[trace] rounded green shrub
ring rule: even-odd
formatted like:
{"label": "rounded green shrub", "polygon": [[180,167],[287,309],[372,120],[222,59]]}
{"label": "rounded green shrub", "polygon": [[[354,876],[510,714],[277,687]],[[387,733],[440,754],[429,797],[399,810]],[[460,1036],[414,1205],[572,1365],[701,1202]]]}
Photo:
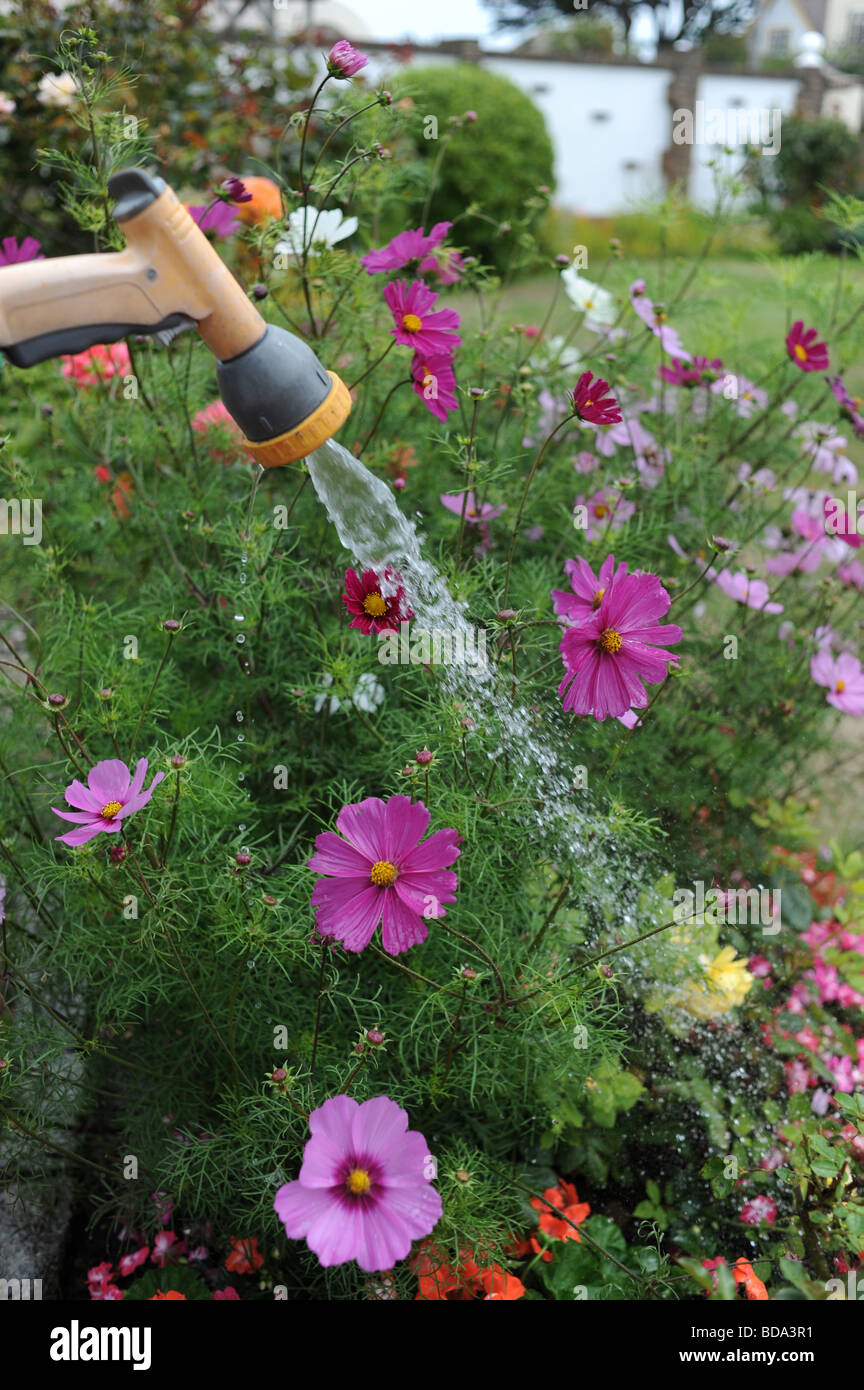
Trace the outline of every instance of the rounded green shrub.
{"label": "rounded green shrub", "polygon": [[[493,265],[507,265],[513,244],[499,228],[525,218],[526,206],[540,187],[554,187],[554,152],[542,115],[526,95],[507,79],[465,63],[452,66],[432,66],[410,70],[402,87],[402,94],[413,97],[418,115],[417,146],[419,157],[431,166],[427,173],[435,180],[427,210],[432,220],[456,220],[472,203],[483,209],[483,218],[461,218],[455,239]],[[425,176],[419,184],[410,210],[419,217],[424,212],[428,185]],[[456,127],[450,118],[464,118],[466,111],[476,112],[476,121],[469,120]],[[437,139],[424,133],[435,128],[429,118],[437,120]],[[546,198],[537,200],[537,217],[542,213]],[[441,141],[447,139],[447,148],[442,152]]]}

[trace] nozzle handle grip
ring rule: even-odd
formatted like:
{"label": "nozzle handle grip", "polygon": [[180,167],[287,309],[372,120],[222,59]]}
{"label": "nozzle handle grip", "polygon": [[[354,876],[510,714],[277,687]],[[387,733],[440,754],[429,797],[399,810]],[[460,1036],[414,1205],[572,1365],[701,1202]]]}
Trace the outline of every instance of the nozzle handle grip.
{"label": "nozzle handle grip", "polygon": [[51,331],[34,337],[17,344],[2,347],[3,354],[17,367],[26,368],[60,355],[80,353],[96,345],[115,343],[132,334],[146,334],[151,335],[183,326],[187,321],[183,315],[170,315],[158,325],[124,324],[117,323],[89,324]]}

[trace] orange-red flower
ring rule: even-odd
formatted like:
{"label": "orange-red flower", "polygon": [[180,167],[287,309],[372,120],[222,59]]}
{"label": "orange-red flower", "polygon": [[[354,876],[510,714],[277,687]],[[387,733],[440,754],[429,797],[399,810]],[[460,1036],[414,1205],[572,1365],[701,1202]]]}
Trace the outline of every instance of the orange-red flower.
{"label": "orange-red flower", "polygon": [[450,1266],[440,1248],[429,1242],[424,1242],[412,1266],[418,1278],[418,1293],[415,1301],[515,1301],[524,1295],[526,1289],[519,1279],[503,1270],[497,1263],[480,1268],[470,1251],[460,1251],[460,1265],[456,1268]]}
{"label": "orange-red flower", "polygon": [[257,1238],[252,1237],[239,1239],[232,1237],[232,1247],[225,1261],[226,1270],[242,1274],[252,1274],[264,1264],[264,1258],[258,1248]]}
{"label": "orange-red flower", "polygon": [[[770,1301],[770,1297],[764,1284],[755,1273],[750,1262],[741,1256],[730,1269],[736,1285],[743,1286],[747,1300]],[[726,1265],[726,1261],[722,1256],[712,1260],[705,1259],[701,1262],[704,1268],[711,1270],[715,1290],[717,1287],[717,1276],[713,1272],[720,1265]]]}
{"label": "orange-red flower", "polygon": [[[546,1189],[543,1194],[545,1201],[532,1197],[530,1204],[539,1214],[539,1229],[549,1236],[561,1240],[582,1240],[574,1226],[583,1222],[590,1213],[590,1205],[579,1201],[578,1193],[574,1185],[560,1179],[558,1186]],[[552,1253],[541,1246],[536,1237],[531,1237],[531,1246],[535,1253],[542,1253],[542,1259],[549,1262],[552,1258]],[[556,1217],[549,1204],[562,1213],[562,1217]]]}
{"label": "orange-red flower", "polygon": [[164,1301],[177,1300],[188,1301],[187,1296],[176,1290],[169,1290],[164,1292],[159,1290],[146,1301]]}

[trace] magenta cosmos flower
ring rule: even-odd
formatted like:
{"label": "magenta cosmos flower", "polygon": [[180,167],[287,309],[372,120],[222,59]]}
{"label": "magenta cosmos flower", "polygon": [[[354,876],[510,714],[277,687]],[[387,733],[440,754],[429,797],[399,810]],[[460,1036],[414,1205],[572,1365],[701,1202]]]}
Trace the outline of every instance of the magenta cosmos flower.
{"label": "magenta cosmos flower", "polygon": [[371,250],[359,260],[369,274],[398,270],[415,261],[420,261],[442,242],[451,228],[452,223],[444,221],[436,224],[427,236],[422,228],[404,231],[398,234],[383,248]]}
{"label": "magenta cosmos flower", "polygon": [[27,236],[19,243],[15,237],[5,237],[0,244],[0,267],[44,258],[41,249],[41,243],[31,236]]}
{"label": "magenta cosmos flower", "polygon": [[76,809],[73,813],[50,808],[63,819],[77,824],[78,828],[55,838],[71,846],[82,845],[101,832],[113,833],[120,830],[122,820],[145,806],[151,799],[154,789],[165,776],[164,771],[156,773],[148,789],[142,790],[149,762],[145,757],[137,762],[134,778],[125,763],[118,759],[101,760],[89,771],[86,786],[76,779],[66,788],[65,797],[68,804]]}
{"label": "magenta cosmos flower", "polygon": [[311,1113],[309,1119],[311,1137],[306,1143],[299,1178],[280,1187],[273,1204],[289,1239],[304,1239],[325,1268],[355,1260],[366,1273],[389,1269],[408,1256],[413,1241],[431,1233],[442,1215],[441,1197],[430,1181],[436,1172],[424,1136],[408,1128],[408,1114],[387,1096],[378,1096],[360,1104],[348,1096],[336,1095]]}
{"label": "magenta cosmos flower", "polygon": [[341,808],[336,823],[341,836],[329,831],[316,836],[316,849],[307,867],[325,876],[315,884],[311,901],[317,910],[316,925],[320,935],[337,939],[347,951],[360,952],[368,945],[381,918],[384,950],[394,956],[425,940],[428,933],[425,919],[445,916],[444,902],[454,902],[458,875],[447,867],[460,856],[456,829],[439,829],[421,844],[431,816],[424,804],[397,793],[385,803],[375,796]]}
{"label": "magenta cosmos flower", "polygon": [[384,288],[384,297],[394,317],[394,327],[391,331],[398,343],[411,347],[420,354],[451,355],[462,340],[455,334],[460,322],[459,313],[450,309],[433,310],[434,305],[439,296],[420,281],[414,281],[409,287],[405,280],[392,281]]}
{"label": "magenta cosmos flower", "polygon": [[643,707],[649,702],[642,680],[660,684],[666,677],[668,664],[678,658],[658,648],[681,640],[682,628],[673,624],[661,625],[657,620],[667,612],[672,600],[655,575],[640,571],[628,575],[626,561],[611,572],[597,611],[564,633],[560,648],[566,672],[557,692],[563,697],[564,710],[604,720],[607,716],[620,717],[630,709]]}
{"label": "magenta cosmos flower", "polygon": [[598,576],[594,573],[587,561],[580,556],[575,560],[567,559],[564,568],[571,585],[571,592],[554,590],[550,594],[555,611],[570,623],[575,624],[586,618],[592,617],[599,609],[610,579],[614,571],[614,555],[610,555],[603,561]]}
{"label": "magenta cosmos flower", "polygon": [[343,39],[333,44],[327,58],[328,73],[338,79],[349,79],[368,64],[369,57],[353,47],[349,41]]}
{"label": "magenta cosmos flower", "polygon": [[801,370],[806,372],[827,370],[829,363],[828,351],[825,343],[819,340],[817,330],[813,328],[806,329],[802,320],[797,320],[793,324],[785,340],[788,355],[794,364]]}
{"label": "magenta cosmos flower", "polygon": [[826,378],[834,396],[838,403],[842,412],[851,423],[855,435],[859,438],[864,438],[864,417],[860,414],[862,403],[861,399],[851,396],[840,376]]}
{"label": "magenta cosmos flower", "polygon": [[229,203],[217,198],[211,205],[187,205],[187,210],[192,218],[203,231],[212,231],[216,236],[227,237],[240,228],[241,224],[237,218],[233,206]]}
{"label": "magenta cosmos flower", "polygon": [[367,634],[385,631],[399,631],[401,623],[414,617],[413,610],[406,604],[404,591],[397,574],[388,566],[380,577],[373,569],[364,570],[359,576],[352,567],[345,572],[345,591],[342,596],[344,605],[352,615],[351,628],[357,628]]}
{"label": "magenta cosmos flower", "polygon": [[593,377],[589,370],[580,375],[572,395],[574,412],[580,420],[602,426],[622,423],[622,417],[616,398],[609,393],[609,383],[602,379]]}
{"label": "magenta cosmos flower", "polygon": [[451,358],[446,355],[415,353],[411,368],[414,392],[424,403],[429,411],[439,420],[445,421],[448,414],[457,409],[458,403],[455,394],[456,383]]}
{"label": "magenta cosmos flower", "polygon": [[855,716],[864,715],[864,675],[860,661],[848,653],[841,653],[835,658],[827,648],[823,648],[812,657],[810,667],[811,678],[819,685],[828,688],[827,702],[842,712]]}
{"label": "magenta cosmos flower", "polygon": [[688,366],[686,362],[673,358],[671,364],[663,364],[657,369],[661,379],[673,385],[686,387],[711,386],[723,370],[723,363],[721,359],[708,359],[704,356],[697,355],[692,358],[692,364]]}

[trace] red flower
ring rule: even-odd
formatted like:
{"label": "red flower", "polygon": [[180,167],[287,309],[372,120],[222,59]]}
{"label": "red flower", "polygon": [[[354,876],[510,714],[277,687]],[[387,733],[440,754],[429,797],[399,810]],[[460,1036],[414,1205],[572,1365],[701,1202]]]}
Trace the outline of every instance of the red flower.
{"label": "red flower", "polygon": [[[750,1263],[742,1257],[736,1261],[731,1270],[735,1283],[744,1288],[745,1295],[748,1300],[770,1301],[766,1287],[755,1273]],[[713,1271],[719,1266],[728,1263],[722,1256],[712,1260],[703,1259],[702,1263],[703,1267],[712,1271],[714,1289],[718,1287],[717,1275]]]}
{"label": "red flower", "polygon": [[264,1262],[264,1258],[258,1249],[257,1237],[238,1239],[232,1237],[232,1248],[225,1262],[225,1266],[229,1271],[242,1274],[249,1274],[260,1268]]}
{"label": "red flower", "polygon": [[819,341],[817,330],[812,328],[805,329],[802,320],[797,320],[793,324],[786,338],[786,346],[789,357],[799,369],[806,372],[827,370],[829,363],[828,351],[824,342]]}
{"label": "red flower", "polygon": [[187,1296],[176,1290],[169,1290],[164,1292],[159,1290],[146,1301],[178,1301],[176,1300],[188,1301]]}
{"label": "red flower", "polygon": [[429,1242],[424,1242],[412,1266],[418,1278],[418,1292],[415,1301],[514,1301],[524,1296],[525,1288],[519,1279],[503,1270],[496,1263],[481,1269],[470,1251],[460,1252],[460,1265],[455,1269],[446,1263],[446,1258],[440,1248]]}
{"label": "red flower", "polygon": [[[572,1222],[579,1225],[590,1213],[590,1204],[580,1202],[575,1186],[561,1179],[558,1186],[544,1190],[545,1202],[536,1197],[531,1199],[530,1204],[539,1214],[539,1229],[555,1239],[582,1241]],[[531,1246],[535,1253],[542,1253],[543,1261],[551,1261],[552,1253],[541,1246],[536,1237],[531,1237]],[[562,1218],[556,1217],[549,1205],[562,1213]]]}
{"label": "red flower", "polygon": [[[390,630],[399,632],[401,621],[406,621],[414,616],[413,611],[404,602],[404,592],[397,574],[389,568],[385,569],[381,577],[372,569],[364,570],[360,576],[352,567],[345,572],[346,591],[341,595],[346,608],[353,616],[350,626],[361,630],[366,634]],[[389,592],[382,593],[382,584]]]}
{"label": "red flower", "polygon": [[575,389],[572,394],[574,411],[580,420],[602,426],[621,423],[622,417],[616,398],[609,393],[609,383],[602,379],[593,377],[589,370],[580,375]]}

